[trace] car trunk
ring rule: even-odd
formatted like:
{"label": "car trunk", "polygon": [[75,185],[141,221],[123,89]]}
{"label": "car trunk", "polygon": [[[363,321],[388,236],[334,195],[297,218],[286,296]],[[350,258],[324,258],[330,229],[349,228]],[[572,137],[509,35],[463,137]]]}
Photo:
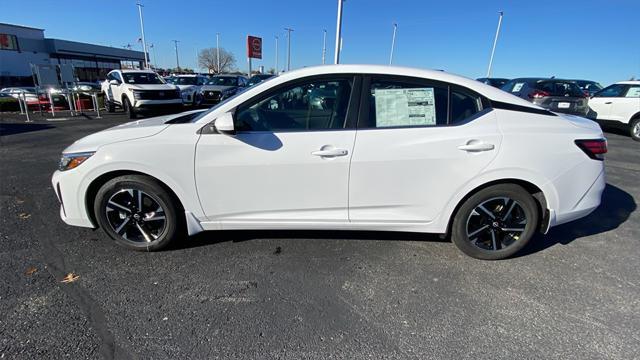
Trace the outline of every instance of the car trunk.
{"label": "car trunk", "polygon": [[535,89],[530,96],[533,98],[533,103],[555,112],[585,115],[588,109],[586,96],[583,92],[575,83],[564,81],[542,81],[537,83]]}

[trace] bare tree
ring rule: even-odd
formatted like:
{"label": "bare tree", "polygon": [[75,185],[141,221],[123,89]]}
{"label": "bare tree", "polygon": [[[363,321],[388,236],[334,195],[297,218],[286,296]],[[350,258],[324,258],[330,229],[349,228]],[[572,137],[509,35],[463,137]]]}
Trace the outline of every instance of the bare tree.
{"label": "bare tree", "polygon": [[231,71],[236,65],[236,60],[234,55],[223,48],[219,48],[220,59],[219,63],[220,65],[220,69],[218,69],[217,48],[207,48],[200,51],[198,55],[198,63],[201,68],[205,68],[211,73],[217,74]]}

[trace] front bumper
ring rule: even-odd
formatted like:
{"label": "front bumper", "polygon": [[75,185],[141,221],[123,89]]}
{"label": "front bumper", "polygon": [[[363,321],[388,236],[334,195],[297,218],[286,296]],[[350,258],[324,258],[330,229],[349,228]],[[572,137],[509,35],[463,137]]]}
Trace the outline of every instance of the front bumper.
{"label": "front bumper", "polygon": [[134,106],[136,112],[154,112],[158,113],[162,112],[183,111],[183,100],[180,98],[176,99],[166,100],[136,100]]}
{"label": "front bumper", "polygon": [[74,176],[73,170],[63,172],[59,171],[55,171],[51,180],[57,198],[60,204],[60,216],[63,221],[69,225],[83,227],[95,228],[95,226],[89,218],[86,207],[83,200],[78,198],[78,190],[81,186],[80,182],[81,176]]}

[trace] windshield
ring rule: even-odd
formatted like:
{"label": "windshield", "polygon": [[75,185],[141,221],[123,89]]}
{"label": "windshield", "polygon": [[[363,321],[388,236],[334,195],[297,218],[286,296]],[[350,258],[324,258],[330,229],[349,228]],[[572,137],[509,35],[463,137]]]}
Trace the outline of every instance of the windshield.
{"label": "windshield", "polygon": [[164,78],[164,81],[169,84],[175,84],[176,79],[174,78]]}
{"label": "windshield", "polygon": [[131,84],[163,84],[165,83],[158,75],[154,73],[140,72],[126,72],[122,74],[126,83]]}
{"label": "windshield", "polygon": [[196,77],[179,77],[173,80],[175,81],[171,82],[176,85],[197,85],[197,81],[198,82]]}
{"label": "windshield", "polygon": [[215,77],[211,79],[205,84],[210,85],[231,86],[236,86],[237,82],[235,77]]}
{"label": "windshield", "polygon": [[190,122],[194,123],[206,116],[213,111],[214,111],[228,102],[233,99],[242,94],[242,92],[238,92],[232,96],[220,101],[219,103],[208,109],[207,110],[202,112],[197,116],[190,121]]}

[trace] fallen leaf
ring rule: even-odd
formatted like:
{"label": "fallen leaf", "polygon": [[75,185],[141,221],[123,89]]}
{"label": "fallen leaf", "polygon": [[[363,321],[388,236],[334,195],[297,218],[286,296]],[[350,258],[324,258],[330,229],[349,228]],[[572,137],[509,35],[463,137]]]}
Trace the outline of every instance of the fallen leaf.
{"label": "fallen leaf", "polygon": [[27,219],[32,216],[30,215],[32,214],[24,213],[20,213],[18,216],[22,219]]}
{"label": "fallen leaf", "polygon": [[17,197],[15,199],[16,204],[23,204],[24,202],[24,200]]}
{"label": "fallen leaf", "polygon": [[277,247],[276,248],[276,249],[273,254],[277,254],[276,255],[281,253],[282,252],[282,248],[279,246]]}
{"label": "fallen leaf", "polygon": [[76,281],[79,277],[80,276],[73,273],[69,273],[60,281],[63,283],[68,283]]}
{"label": "fallen leaf", "polygon": [[38,271],[37,270],[35,267],[30,267],[25,271],[25,275],[31,275]]}

